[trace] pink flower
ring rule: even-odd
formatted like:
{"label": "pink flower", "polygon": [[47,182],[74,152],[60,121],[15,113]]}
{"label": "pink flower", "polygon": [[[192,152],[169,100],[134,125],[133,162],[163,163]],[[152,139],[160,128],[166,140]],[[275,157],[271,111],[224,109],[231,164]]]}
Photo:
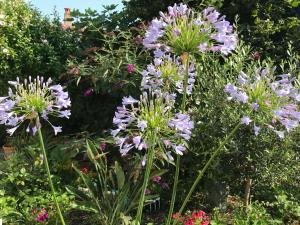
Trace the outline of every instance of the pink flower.
{"label": "pink flower", "polygon": [[194,220],[189,218],[190,219],[188,219],[184,221],[184,225],[195,225]]}
{"label": "pink flower", "polygon": [[196,219],[200,219],[204,217],[205,216],[205,212],[203,211],[196,211],[198,212],[193,212],[192,214],[192,218],[194,219],[198,218]]}
{"label": "pink flower", "polygon": [[204,211],[196,211],[198,212],[193,212],[192,215],[192,219],[196,220],[194,221],[196,222],[200,222],[195,224],[204,225],[208,225],[209,223],[209,218]]}
{"label": "pink flower", "polygon": [[151,194],[151,190],[147,188],[145,191],[145,195],[150,195]]}
{"label": "pink flower", "polygon": [[91,88],[89,88],[85,90],[84,95],[86,97],[90,96],[90,94],[91,96],[94,90]]}
{"label": "pink flower", "polygon": [[101,142],[99,148],[100,146],[100,148],[103,152],[106,148],[106,143],[105,142]]}
{"label": "pink flower", "polygon": [[39,222],[45,222],[48,218],[48,214],[45,208],[44,208],[40,211],[42,212],[38,215],[37,220]]}
{"label": "pink flower", "polygon": [[183,222],[184,219],[183,216],[179,215],[178,211],[176,214],[175,212],[172,216],[172,217],[175,221],[176,218],[177,220]]}
{"label": "pink flower", "polygon": [[161,177],[160,176],[157,176],[153,177],[152,181],[155,183],[159,184],[161,181]]}
{"label": "pink flower", "polygon": [[133,64],[129,64],[128,63],[127,68],[128,73],[130,73],[134,72],[135,69]]}

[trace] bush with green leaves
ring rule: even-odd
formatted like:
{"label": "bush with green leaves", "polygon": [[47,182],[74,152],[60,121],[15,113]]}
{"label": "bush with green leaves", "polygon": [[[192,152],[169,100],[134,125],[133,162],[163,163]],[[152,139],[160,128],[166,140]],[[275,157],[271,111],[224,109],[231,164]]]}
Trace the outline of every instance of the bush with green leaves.
{"label": "bush with green leaves", "polygon": [[0,16],[1,14],[0,37],[1,48],[0,55],[0,75],[1,79],[0,84],[2,96],[7,90],[7,80],[15,80],[16,77],[25,78],[30,75],[33,76],[41,75],[48,78],[50,75],[53,80],[57,80],[66,68],[66,60],[71,55],[76,54],[79,42],[79,37],[76,33],[69,30],[64,31],[61,27],[61,23],[57,16],[52,20],[46,17],[42,16],[40,12],[29,5],[22,0],[5,0],[0,2]]}
{"label": "bush with green leaves", "polygon": [[[76,202],[75,209],[89,213],[95,223],[116,225],[125,224],[129,224],[125,221],[130,221],[130,215],[137,206],[139,197],[141,190],[141,182],[139,178],[138,167],[138,162],[131,162],[131,166],[127,165],[125,170],[117,161],[109,163],[108,160],[108,156],[109,152],[104,152],[90,140],[86,140],[86,154],[88,157],[89,161],[84,167],[78,168],[75,164],[73,167],[78,175],[77,186],[72,185],[67,188],[70,193],[76,197]],[[151,200],[157,195],[148,195],[146,199],[146,204],[151,202]],[[160,171],[158,174],[152,174],[152,177],[159,175],[164,171]]]}
{"label": "bush with green leaves", "polygon": [[[73,98],[72,104],[72,116],[68,125],[70,130],[81,130],[98,132],[102,129],[106,129],[111,127],[111,120],[115,107],[120,101],[122,95],[129,95],[136,96],[140,91],[138,87],[141,81],[141,71],[149,60],[149,53],[141,48],[141,44],[134,41],[135,34],[131,31],[121,31],[109,32],[105,31],[103,27],[97,27],[98,30],[92,32],[92,35],[88,32],[83,34],[87,39],[96,34],[99,41],[98,45],[93,46],[83,49],[81,57],[75,58],[71,58],[68,62],[69,69],[66,75],[71,84],[69,84],[70,93]],[[94,27],[87,27],[88,30]]]}
{"label": "bush with green leaves", "polygon": [[[27,147],[26,151],[20,152],[18,151],[12,155],[9,159],[5,160],[1,159],[2,163],[0,165],[0,193],[1,197],[0,204],[0,217],[4,219],[4,223],[33,224],[38,223],[38,217],[44,209],[47,214],[46,224],[54,224],[57,218],[52,195],[48,185],[48,182],[46,172],[44,168],[42,155],[38,154],[39,150],[37,146],[32,145]],[[57,199],[64,213],[68,212],[71,208],[74,197],[61,188],[57,191]],[[55,176],[54,178],[57,188],[61,182],[59,177]]]}
{"label": "bush with green leaves", "polygon": [[[30,76],[35,77],[38,75],[46,77],[50,77],[57,82],[66,70],[67,66],[67,60],[70,55],[76,55],[79,48],[80,38],[78,34],[71,30],[64,30],[62,29],[60,20],[57,15],[51,20],[43,15],[36,9],[31,6],[23,0],[4,0],[0,2],[0,96],[7,94],[8,88],[8,81],[15,80],[18,76],[21,80]],[[1,126],[0,133],[0,144],[2,144],[3,130]]]}
{"label": "bush with green leaves", "polygon": [[211,225],[224,225],[228,224],[239,225],[247,225],[251,224],[256,225],[271,225],[282,224],[282,220],[272,218],[272,216],[267,212],[266,208],[263,204],[258,202],[253,202],[246,210],[243,206],[243,203],[237,198],[231,195],[229,198],[228,204],[225,209],[216,208],[213,213],[212,218]]}
{"label": "bush with green leaves", "polygon": [[[288,192],[292,193],[300,187],[296,184],[300,176],[296,174],[300,164],[297,158],[297,142],[299,134],[297,130],[284,141],[279,140],[273,133],[267,132],[257,137],[252,134],[254,132],[249,128],[246,127],[241,129],[233,139],[227,144],[224,152],[219,159],[215,161],[204,180],[198,188],[198,192],[190,202],[190,207],[195,208],[207,207],[211,208],[223,203],[228,193],[244,196],[245,180],[249,177],[253,178],[254,183],[251,189],[252,198],[258,200],[265,200],[274,199],[275,195],[273,187],[285,187]],[[203,55],[197,67],[199,78],[196,83],[193,99],[192,111],[197,121],[191,146],[190,153],[183,159],[182,176],[186,178],[181,181],[179,192],[186,193],[187,189],[193,181],[194,177],[203,166],[210,154],[210,150],[215,146],[219,144],[219,140],[228,133],[234,124],[239,123],[239,119],[242,115],[242,110],[238,107],[231,107],[224,95],[224,85],[236,79],[241,70],[248,71],[252,71],[254,68],[262,65],[272,67],[274,64],[270,58],[263,62],[251,58],[251,48],[242,43],[233,55],[226,58],[221,58],[215,55]],[[297,76],[297,60],[293,62],[288,62],[290,59],[281,64],[277,69],[280,72],[286,71]]]}

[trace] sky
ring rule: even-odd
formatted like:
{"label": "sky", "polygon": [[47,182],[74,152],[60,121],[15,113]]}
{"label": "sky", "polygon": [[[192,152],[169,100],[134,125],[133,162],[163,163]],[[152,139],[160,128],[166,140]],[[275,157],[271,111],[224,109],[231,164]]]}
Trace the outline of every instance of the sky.
{"label": "sky", "polygon": [[44,15],[49,15],[50,17],[53,12],[54,7],[56,6],[56,8],[59,13],[61,19],[63,18],[64,10],[64,8],[69,8],[73,9],[74,8],[84,12],[84,10],[90,7],[91,8],[98,11],[102,11],[102,5],[118,4],[120,6],[117,8],[122,8],[121,1],[122,0],[27,0],[27,2],[29,2],[34,6],[38,8]]}

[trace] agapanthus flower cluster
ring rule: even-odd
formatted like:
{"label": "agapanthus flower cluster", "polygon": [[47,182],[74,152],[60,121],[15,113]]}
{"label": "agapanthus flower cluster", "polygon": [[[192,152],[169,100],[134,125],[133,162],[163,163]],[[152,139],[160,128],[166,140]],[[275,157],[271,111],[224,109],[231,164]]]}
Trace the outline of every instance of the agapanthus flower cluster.
{"label": "agapanthus flower cluster", "polygon": [[19,128],[22,123],[28,120],[29,124],[27,125],[26,132],[32,132],[34,135],[37,131],[37,127],[41,125],[37,123],[37,118],[40,117],[47,121],[53,128],[55,135],[63,130],[61,126],[55,126],[50,122],[48,117],[51,116],[65,118],[69,118],[70,114],[70,110],[67,109],[72,104],[68,95],[61,85],[51,85],[52,81],[50,77],[46,82],[43,77],[38,77],[33,80],[30,76],[29,79],[25,79],[23,83],[17,77],[17,81],[9,81],[10,87],[7,97],[0,97],[0,123],[12,128],[6,130],[11,135]]}
{"label": "agapanthus flower cluster", "polygon": [[237,35],[233,32],[233,27],[229,22],[225,20],[225,16],[220,16],[220,13],[211,7],[206,8],[200,13],[195,13],[184,4],[176,5],[168,7],[168,13],[164,13],[160,12],[160,18],[153,19],[146,33],[143,43],[146,48],[163,49],[167,51],[172,51],[179,55],[183,54],[185,52],[205,52],[209,51],[216,52],[220,52],[226,55],[235,49],[237,45]]}
{"label": "agapanthus flower cluster", "polygon": [[[191,138],[191,131],[194,125],[189,115],[178,113],[174,115],[175,94],[168,94],[157,91],[149,94],[145,92],[140,96],[140,100],[135,99],[130,96],[123,98],[122,106],[117,108],[113,121],[117,128],[111,132],[114,139],[119,148],[121,155],[126,156],[130,150],[135,149],[140,151],[149,149],[150,148],[157,148],[156,154],[159,158],[164,159],[170,162],[174,160],[172,156],[172,152],[182,155],[186,148],[186,141]],[[143,164],[145,164],[146,157],[144,156]]]}
{"label": "agapanthus flower cluster", "polygon": [[[299,108],[300,96],[299,91],[293,84],[296,78],[293,78],[288,74],[279,75],[275,76],[272,70],[267,68],[262,69],[260,68],[255,71],[255,75],[251,77],[242,72],[240,73],[236,86],[230,83],[225,86],[225,91],[230,95],[229,100],[233,100],[241,103],[248,108],[247,114],[241,119],[241,123],[246,125],[253,124],[254,134],[258,135],[261,129],[260,125],[267,125],[267,127],[272,129],[280,138],[284,138],[285,131],[289,132],[298,126],[300,121],[300,113]],[[278,126],[280,130],[277,129]]]}
{"label": "agapanthus flower cluster", "polygon": [[[153,90],[174,91],[175,90],[182,94],[183,92],[184,80],[186,73],[186,66],[182,61],[181,57],[173,57],[169,54],[168,54],[158,49],[154,53],[155,55],[154,62],[148,65],[146,70],[142,72],[143,79],[142,80],[141,85],[144,90],[150,89]],[[195,68],[194,63],[190,63],[189,67],[186,93],[190,95],[195,82]]]}
{"label": "agapanthus flower cluster", "polygon": [[174,220],[177,219],[180,224],[187,225],[208,225],[209,223],[209,218],[206,214],[205,212],[200,210],[192,213],[185,216],[181,216],[177,213],[173,214],[173,218]]}

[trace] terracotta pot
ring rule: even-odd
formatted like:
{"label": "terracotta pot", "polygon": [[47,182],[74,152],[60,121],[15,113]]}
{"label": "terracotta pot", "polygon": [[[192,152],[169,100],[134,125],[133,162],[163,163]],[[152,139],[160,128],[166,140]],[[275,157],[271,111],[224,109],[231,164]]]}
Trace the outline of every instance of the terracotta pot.
{"label": "terracotta pot", "polygon": [[15,152],[15,148],[10,146],[5,146],[5,144],[2,148],[3,150],[5,159],[7,159]]}

